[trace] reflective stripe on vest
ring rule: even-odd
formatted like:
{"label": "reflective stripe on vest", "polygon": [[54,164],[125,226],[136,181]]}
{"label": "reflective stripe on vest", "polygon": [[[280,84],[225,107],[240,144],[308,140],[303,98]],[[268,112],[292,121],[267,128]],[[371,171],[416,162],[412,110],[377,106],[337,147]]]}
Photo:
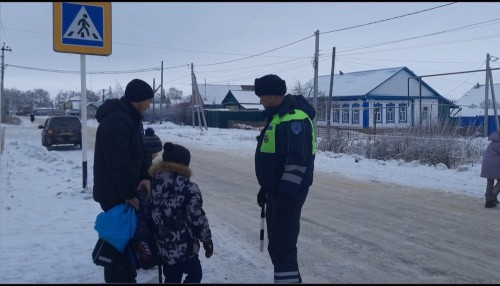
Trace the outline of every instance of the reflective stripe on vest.
{"label": "reflective stripe on vest", "polygon": [[315,155],[316,151],[316,134],[315,129],[313,123],[306,113],[301,110],[295,109],[295,114],[290,114],[288,113],[281,117],[278,116],[278,114],[275,114],[266,131],[264,137],[260,150],[260,152],[265,153],[276,153],[276,142],[275,133],[277,126],[283,122],[294,120],[302,120],[306,118],[308,119],[311,125],[312,129],[312,154]]}

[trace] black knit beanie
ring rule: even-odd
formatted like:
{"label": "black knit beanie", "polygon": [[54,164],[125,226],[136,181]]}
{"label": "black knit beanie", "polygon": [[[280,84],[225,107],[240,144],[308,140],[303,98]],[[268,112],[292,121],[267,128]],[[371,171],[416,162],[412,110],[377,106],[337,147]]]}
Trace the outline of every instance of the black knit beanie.
{"label": "black knit beanie", "polygon": [[153,98],[154,94],[153,90],[149,84],[142,80],[138,79],[134,79],[128,83],[126,87],[124,96],[130,101],[133,102],[138,102],[146,100]]}
{"label": "black knit beanie", "polygon": [[278,76],[273,74],[269,74],[264,76],[260,78],[256,78],[254,84],[255,90],[255,94],[260,97],[261,96],[273,95],[276,96],[284,96],[286,92],[286,85],[285,81]]}
{"label": "black knit beanie", "polygon": [[144,145],[146,153],[152,154],[153,153],[157,153],[161,152],[163,148],[162,143],[159,137],[157,136],[152,128],[148,128],[145,130],[144,141]]}
{"label": "black knit beanie", "polygon": [[166,142],[163,147],[163,153],[162,157],[164,162],[171,162],[187,166],[189,166],[190,160],[190,154],[189,150],[184,147],[180,145],[174,144],[170,142]]}

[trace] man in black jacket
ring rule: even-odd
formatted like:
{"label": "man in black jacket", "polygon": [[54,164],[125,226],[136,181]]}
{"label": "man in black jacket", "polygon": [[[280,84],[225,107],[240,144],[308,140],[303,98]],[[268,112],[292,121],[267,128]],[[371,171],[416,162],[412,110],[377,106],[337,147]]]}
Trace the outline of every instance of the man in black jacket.
{"label": "man in black jacket", "polygon": [[[127,202],[137,210],[139,209],[139,202],[136,191],[143,189],[150,191],[150,178],[147,171],[151,164],[151,160],[146,155],[144,151],[142,118],[144,113],[150,106],[154,93],[149,84],[139,79],[135,79],[127,84],[124,96],[119,99],[108,99],[99,107],[96,113],[96,118],[99,124],[97,128],[94,155],[94,176],[93,197],[95,201],[100,203],[101,207],[105,212],[117,205]],[[106,283],[135,283],[136,271],[126,251],[114,260],[110,266],[104,266],[104,278]]]}
{"label": "man in black jacket", "polygon": [[298,267],[296,246],[300,228],[300,220],[301,210],[307,196],[309,188],[312,183],[316,148],[316,136],[314,126],[312,122],[316,114],[314,108],[301,96],[286,95],[286,82],[279,77],[271,74],[255,79],[255,91],[265,109],[264,114],[268,122],[259,135],[255,156],[255,170],[260,189],[257,196],[258,205],[262,207],[267,204],[266,211],[267,230],[269,242],[268,251],[274,267],[274,283],[301,283],[302,279]]}

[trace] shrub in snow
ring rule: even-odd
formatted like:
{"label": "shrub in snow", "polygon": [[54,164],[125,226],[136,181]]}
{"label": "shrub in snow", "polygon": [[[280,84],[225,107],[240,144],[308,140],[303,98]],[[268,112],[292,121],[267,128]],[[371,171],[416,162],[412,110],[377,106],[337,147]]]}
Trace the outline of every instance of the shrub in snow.
{"label": "shrub in snow", "polygon": [[357,136],[353,136],[354,131],[333,133],[330,140],[322,139],[318,145],[318,149],[325,151],[331,151],[335,153],[345,153],[353,155],[360,155],[370,159],[385,160],[402,160],[405,162],[410,162],[415,165],[425,164],[433,166],[441,164],[448,168],[455,168],[460,165],[478,163],[482,162],[482,155],[489,142],[484,138],[477,138],[477,132],[470,131],[453,125],[448,122],[441,122],[433,124],[429,124],[422,127],[416,127],[391,131],[391,134],[374,135],[358,132]]}
{"label": "shrub in snow", "polygon": [[437,169],[442,170],[447,170],[448,168],[445,164],[441,163],[438,163],[436,166]]}
{"label": "shrub in snow", "polygon": [[471,170],[469,169],[471,168],[467,165],[462,165],[458,166],[456,170],[458,171],[456,172],[463,172]]}

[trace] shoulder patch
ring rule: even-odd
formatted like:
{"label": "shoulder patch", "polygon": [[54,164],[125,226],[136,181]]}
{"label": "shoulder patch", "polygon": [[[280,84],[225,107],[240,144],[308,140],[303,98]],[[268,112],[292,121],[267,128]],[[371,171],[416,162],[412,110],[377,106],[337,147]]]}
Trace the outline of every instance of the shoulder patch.
{"label": "shoulder patch", "polygon": [[302,130],[302,126],[300,122],[296,121],[291,123],[291,131],[295,134],[299,134]]}

